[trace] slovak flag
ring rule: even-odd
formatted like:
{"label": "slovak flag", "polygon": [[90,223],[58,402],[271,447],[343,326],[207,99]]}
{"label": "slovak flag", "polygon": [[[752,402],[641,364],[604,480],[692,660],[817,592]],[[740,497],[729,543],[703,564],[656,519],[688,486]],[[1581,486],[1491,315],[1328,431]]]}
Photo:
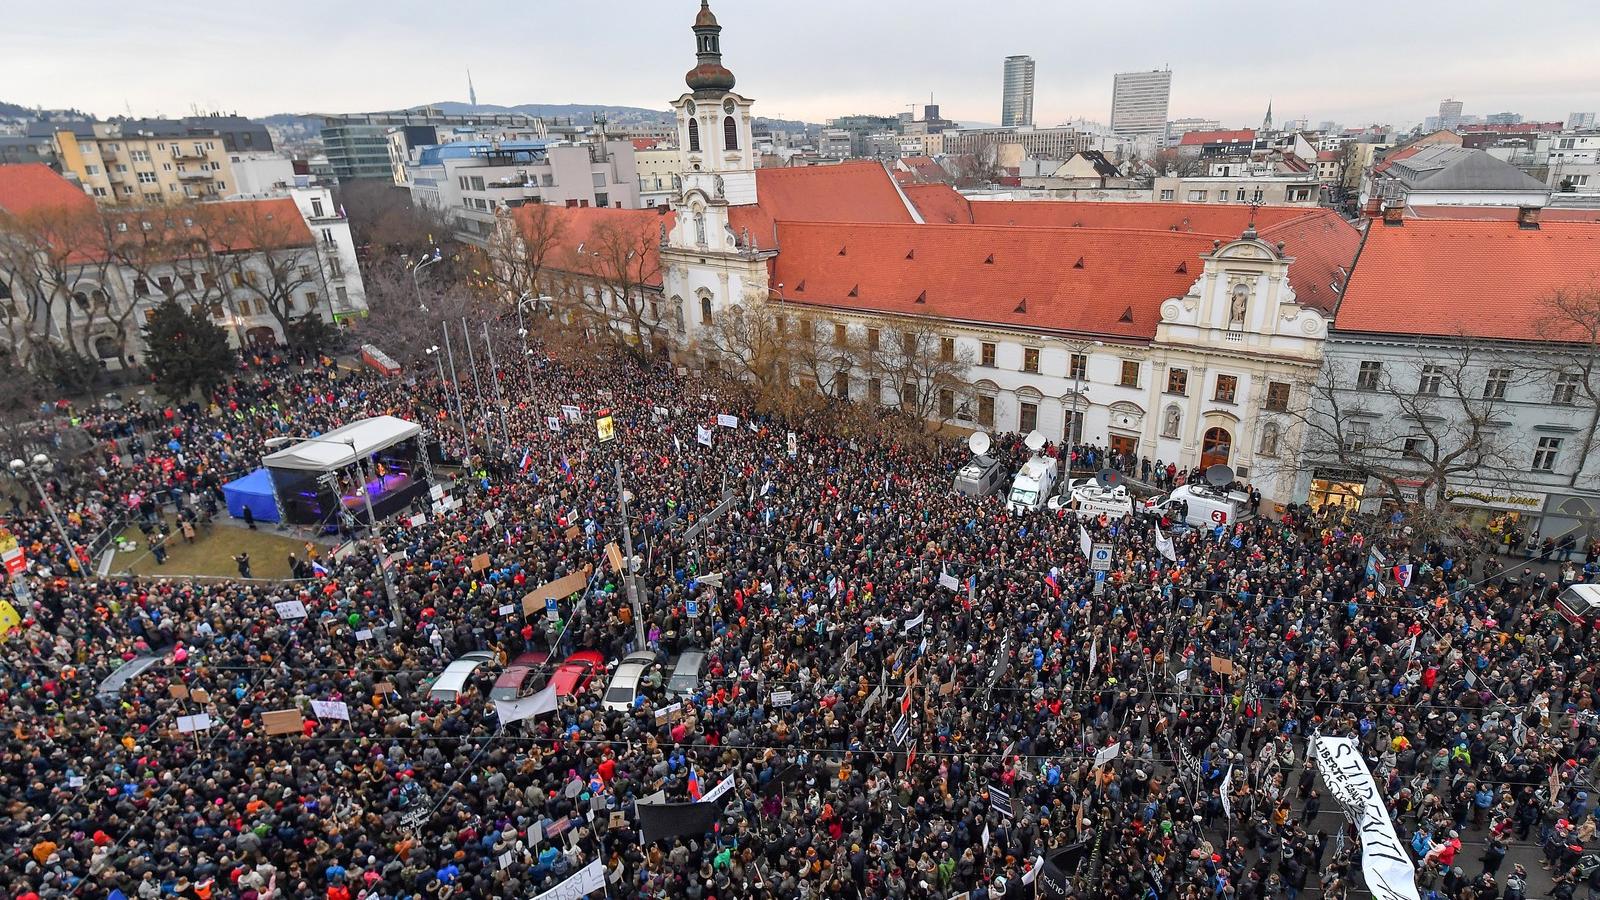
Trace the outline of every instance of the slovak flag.
{"label": "slovak flag", "polygon": [[312,566],[312,570],[315,577],[327,577],[329,574],[328,570],[319,562],[313,561]]}
{"label": "slovak flag", "polygon": [[569,481],[573,480],[573,474],[569,462],[564,454],[561,459],[560,467]]}
{"label": "slovak flag", "polygon": [[1061,592],[1054,568],[1044,577],[1044,581],[1057,599],[1061,596]]}
{"label": "slovak flag", "polygon": [[1396,582],[1403,588],[1408,588],[1412,577],[1412,566],[1409,564],[1394,565],[1393,571],[1393,575]]}
{"label": "slovak flag", "polygon": [[525,448],[524,453],[519,464],[519,471],[523,473],[527,472],[531,464],[531,448]]}
{"label": "slovak flag", "polygon": [[691,766],[687,779],[687,786],[688,792],[692,801],[697,802],[701,799],[701,790],[699,780],[696,772]]}

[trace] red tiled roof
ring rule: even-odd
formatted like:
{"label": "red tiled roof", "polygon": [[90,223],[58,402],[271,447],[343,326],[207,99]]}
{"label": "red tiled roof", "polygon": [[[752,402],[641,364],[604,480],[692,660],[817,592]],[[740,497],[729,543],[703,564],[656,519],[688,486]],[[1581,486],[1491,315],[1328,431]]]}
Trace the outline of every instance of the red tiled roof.
{"label": "red tiled roof", "polygon": [[1361,232],[1337,214],[1325,209],[1305,209],[1303,215],[1268,225],[1262,224],[1258,215],[1258,235],[1270,244],[1284,243],[1284,253],[1293,258],[1289,272],[1289,282],[1299,304],[1331,315],[1339,303],[1339,294],[1348,280],[1361,243]]}
{"label": "red tiled roof", "polygon": [[1253,141],[1255,137],[1255,131],[1250,129],[1241,130],[1193,131],[1185,133],[1180,141],[1180,145],[1190,146],[1237,143]]}
{"label": "red tiled roof", "polygon": [[1320,162],[1325,162],[1338,161],[1342,155],[1339,151],[1331,150],[1326,150],[1317,152],[1317,160]]}
{"label": "red tiled roof", "polygon": [[731,225],[738,232],[748,229],[755,244],[766,249],[774,246],[774,223],[784,221],[882,223],[909,223],[913,221],[893,181],[879,162],[854,162],[828,166],[765,168],[756,170],[758,205],[733,207],[729,209]]}
{"label": "red tiled roof", "polygon": [[927,224],[973,224],[972,204],[949,184],[930,184],[908,185],[902,188]]}
{"label": "red tiled roof", "polygon": [[[1250,220],[1249,205],[1213,204],[1089,202],[1060,201],[978,201],[970,204],[976,224],[1189,231],[1230,239],[1240,235]],[[1304,215],[1309,211],[1307,207],[1263,206],[1257,210],[1255,221],[1258,229]]]}
{"label": "red tiled roof", "polygon": [[23,214],[45,207],[73,207],[81,210],[94,207],[93,200],[78,186],[67,180],[44,164],[38,163],[0,165],[0,210],[14,214]]}
{"label": "red tiled roof", "polygon": [[1400,226],[1375,223],[1368,230],[1355,270],[1339,306],[1334,328],[1349,332],[1378,332],[1514,340],[1538,340],[1554,337],[1543,300],[1551,291],[1585,282],[1600,272],[1600,226],[1588,223],[1542,222],[1538,229],[1523,229],[1514,222],[1408,219]]}
{"label": "red tiled roof", "polygon": [[621,228],[628,245],[644,248],[647,260],[642,269],[629,268],[634,274],[645,273],[647,283],[658,287],[662,282],[659,255],[659,236],[663,226],[670,232],[675,222],[675,212],[660,212],[656,208],[640,209],[622,209],[595,207],[524,206],[516,209],[513,214],[517,221],[527,227],[528,219],[537,212],[555,217],[560,223],[560,230],[552,246],[546,252],[545,265],[556,270],[574,273],[590,273],[597,259],[592,255],[599,246],[602,233],[611,228]]}
{"label": "red tiled roof", "polygon": [[[991,323],[1020,328],[1111,336],[1141,341],[1154,338],[1162,301],[1186,293],[1198,274],[1198,255],[1211,249],[1211,236],[1178,232],[1056,228],[1018,228],[975,225],[856,225],[785,223],[778,225],[782,248],[775,261],[772,282],[786,300],[805,304]],[[1130,308],[1132,321],[1122,321]]]}

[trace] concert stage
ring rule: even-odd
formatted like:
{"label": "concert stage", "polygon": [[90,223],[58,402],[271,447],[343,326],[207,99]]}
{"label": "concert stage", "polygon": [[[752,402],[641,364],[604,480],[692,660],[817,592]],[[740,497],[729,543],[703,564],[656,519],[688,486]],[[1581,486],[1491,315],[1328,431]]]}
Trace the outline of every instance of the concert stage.
{"label": "concert stage", "polygon": [[431,474],[420,425],[393,417],[383,416],[361,420],[266,456],[262,461],[271,475],[284,522],[330,528],[351,522],[366,524],[368,502],[379,521],[396,513],[429,491]]}

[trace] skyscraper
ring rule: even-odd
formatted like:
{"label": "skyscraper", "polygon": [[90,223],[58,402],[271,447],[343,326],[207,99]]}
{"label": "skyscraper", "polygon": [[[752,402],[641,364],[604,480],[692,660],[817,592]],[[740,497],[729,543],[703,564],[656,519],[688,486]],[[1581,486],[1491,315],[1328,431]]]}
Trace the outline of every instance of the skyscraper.
{"label": "skyscraper", "polygon": [[1003,100],[1001,122],[1002,126],[1031,126],[1033,122],[1033,103],[1035,63],[1032,57],[1024,55],[1006,57],[1004,67]]}
{"label": "skyscraper", "polygon": [[1451,99],[1445,99],[1439,103],[1439,122],[1438,127],[1442,129],[1452,129],[1461,124],[1464,105],[1462,101]]}
{"label": "skyscraper", "polygon": [[1159,143],[1165,141],[1171,82],[1170,68],[1145,72],[1115,74],[1110,126],[1112,133],[1124,137],[1155,137]]}

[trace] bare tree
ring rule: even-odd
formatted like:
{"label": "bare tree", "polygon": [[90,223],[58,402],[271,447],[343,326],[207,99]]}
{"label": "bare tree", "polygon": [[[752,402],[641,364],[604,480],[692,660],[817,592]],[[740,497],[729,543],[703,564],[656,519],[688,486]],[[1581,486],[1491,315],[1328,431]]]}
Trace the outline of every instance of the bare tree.
{"label": "bare tree", "polygon": [[117,338],[122,346],[138,327],[133,318],[139,300],[151,296],[174,299],[188,308],[201,307],[213,318],[227,317],[228,274],[233,264],[216,254],[207,238],[214,225],[212,208],[193,203],[128,212],[118,210],[104,216],[105,241],[113,260],[132,281],[132,296],[114,322]]}
{"label": "bare tree", "polygon": [[424,355],[434,345],[443,346],[443,328],[446,323],[457,330],[463,317],[476,324],[491,319],[504,308],[461,281],[442,275],[430,280],[421,305],[410,273],[397,260],[388,264],[370,267],[364,276],[369,314],[358,326],[363,338],[374,343],[399,362],[412,366],[422,364],[433,365]]}
{"label": "bare tree", "polygon": [[1544,310],[1540,331],[1551,341],[1550,365],[1544,375],[1558,384],[1564,376],[1574,386],[1574,400],[1580,398],[1588,413],[1579,461],[1570,477],[1569,484],[1576,485],[1594,448],[1600,421],[1600,274],[1592,274],[1588,278],[1550,292],[1540,300]]}
{"label": "bare tree", "polygon": [[98,330],[118,300],[112,280],[113,271],[99,212],[91,206],[58,206],[35,209],[19,215],[0,214],[0,271],[7,272],[9,299],[0,309],[10,346],[31,366],[49,364],[60,386],[73,392],[88,388],[93,375],[94,341]]}
{"label": "bare tree", "polygon": [[998,144],[991,142],[977,145],[970,154],[962,154],[953,158],[954,183],[956,187],[972,189],[988,187],[998,182],[1005,173],[998,161],[999,154]]}
{"label": "bare tree", "polygon": [[454,238],[442,212],[423,204],[413,204],[410,191],[381,180],[359,179],[340,184],[339,198],[350,224],[355,245],[366,255],[375,258],[389,255],[419,258]]}
{"label": "bare tree", "polygon": [[608,215],[593,226],[581,250],[583,263],[594,282],[589,289],[580,292],[592,320],[608,330],[616,341],[641,353],[659,345],[663,319],[660,294],[659,236],[655,221],[629,215]]}
{"label": "bare tree", "polygon": [[1505,479],[1517,456],[1502,420],[1506,391],[1530,376],[1512,362],[1459,337],[1418,356],[1404,365],[1385,360],[1379,367],[1360,368],[1345,360],[1329,359],[1312,387],[1308,407],[1287,413],[1304,435],[1304,452],[1298,465],[1335,463],[1359,476],[1379,482],[1388,496],[1405,506],[1438,512],[1447,508],[1448,489],[1459,480],[1470,479],[1479,485]]}
{"label": "bare tree", "polygon": [[796,329],[786,348],[788,359],[787,366],[805,392],[824,397],[836,398],[847,394],[849,379],[860,367],[867,354],[866,334],[849,328],[846,323],[832,319],[820,310],[796,307]]}
{"label": "bare tree", "polygon": [[877,348],[868,347],[863,362],[865,370],[882,378],[896,395],[901,412],[917,422],[931,424],[936,432],[945,423],[939,413],[940,395],[946,391],[959,392],[965,389],[967,373],[974,359],[971,349],[959,347],[955,339],[942,334],[930,319],[900,317],[884,320]]}
{"label": "bare tree", "polygon": [[540,297],[547,260],[567,235],[566,219],[559,208],[543,204],[531,204],[497,214],[497,225],[485,248],[471,248],[472,267],[502,299],[513,302],[526,295]]}
{"label": "bare tree", "polygon": [[1208,168],[1206,160],[1197,154],[1185,153],[1176,148],[1167,148],[1155,153],[1149,162],[1159,176],[1189,177],[1207,174]]}
{"label": "bare tree", "polygon": [[[289,335],[291,323],[297,318],[297,299],[302,289],[321,285],[321,264],[315,240],[291,200],[265,200],[202,205],[195,220],[218,257],[226,263],[232,287],[245,297],[256,299],[276,320],[282,334]],[[309,302],[305,313],[316,312]]]}
{"label": "bare tree", "polygon": [[734,304],[705,332],[705,350],[715,357],[725,372],[747,384],[757,399],[767,405],[777,404],[790,390],[794,323],[781,306],[767,298],[758,288],[747,293],[742,303]]}

